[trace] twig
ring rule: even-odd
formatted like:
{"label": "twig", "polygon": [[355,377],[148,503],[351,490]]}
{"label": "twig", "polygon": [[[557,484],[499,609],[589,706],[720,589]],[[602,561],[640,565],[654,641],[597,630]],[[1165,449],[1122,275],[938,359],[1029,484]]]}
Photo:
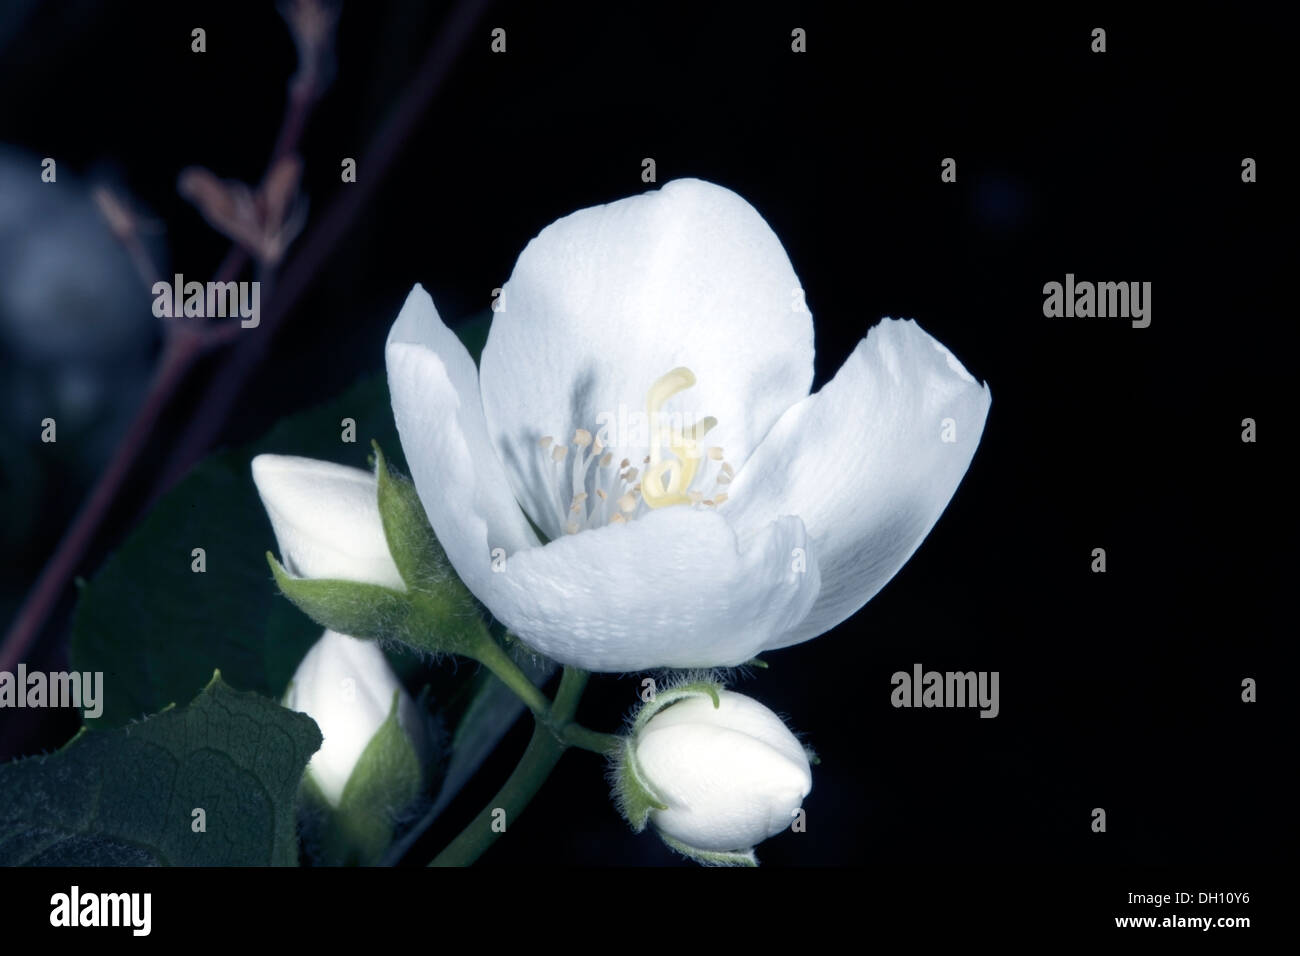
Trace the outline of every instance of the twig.
{"label": "twig", "polygon": [[422,63],[414,81],[362,159],[358,181],[344,189],[303,242],[284,271],[277,293],[261,320],[256,335],[240,336],[240,343],[214,377],[213,382],[169,458],[151,495],[151,501],[157,499],[183,477],[208,449],[228,417],[248,377],[263,356],[280,321],[288,314],[353,222],[395,158],[400,147],[419,122],[486,4],[483,0],[461,0]]}
{"label": "twig", "polygon": [[[0,645],[0,670],[12,670],[37,638],[85,554],[151,435],[156,422],[202,353],[232,340],[241,328],[236,321],[201,325],[174,318],[166,321],[164,345],[145,398],[116,451],[29,592]],[[317,64],[302,64],[291,88],[286,112],[267,169],[273,169],[278,158],[294,149],[321,90],[315,79],[322,75]],[[214,281],[231,282],[242,270],[249,259],[245,250],[235,243],[219,267]],[[151,261],[136,261],[138,271],[153,266]]]}
{"label": "twig", "polygon": [[202,348],[202,339],[197,330],[177,323],[175,333],[168,335],[146,397],[121,443],[83,506],[29,593],[0,647],[0,671],[12,671],[39,632],[82,558],[135,461],[151,436],[153,428],[168,400],[190,369]]}

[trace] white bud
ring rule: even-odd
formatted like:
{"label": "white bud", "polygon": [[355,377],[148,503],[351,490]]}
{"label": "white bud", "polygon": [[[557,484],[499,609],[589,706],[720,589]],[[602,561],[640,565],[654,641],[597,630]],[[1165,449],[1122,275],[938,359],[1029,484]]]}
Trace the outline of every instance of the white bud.
{"label": "white bud", "polygon": [[276,535],[284,566],[299,577],[341,579],[405,590],[403,579],[391,556],[379,512],[376,476],[368,471],[323,461],[293,456],[259,455],[251,461],[253,478]]}
{"label": "white bud", "polygon": [[331,806],[338,807],[345,787],[363,752],[391,713],[394,691],[398,692],[398,721],[418,756],[424,752],[424,732],[417,707],[398,680],[379,647],[374,642],[361,640],[327,630],[300,663],[283,702],[287,708],[307,714],[317,723],[323,738],[322,746],[311,758],[307,771]]}
{"label": "white bud", "polygon": [[684,852],[697,851],[703,860],[713,853],[746,853],[751,847],[789,827],[794,813],[811,789],[811,768],[804,748],[774,712],[745,695],[723,690],[716,708],[710,695],[692,695],[657,712],[637,733],[632,745],[637,772],[652,796],[668,808],[650,810],[649,823]]}

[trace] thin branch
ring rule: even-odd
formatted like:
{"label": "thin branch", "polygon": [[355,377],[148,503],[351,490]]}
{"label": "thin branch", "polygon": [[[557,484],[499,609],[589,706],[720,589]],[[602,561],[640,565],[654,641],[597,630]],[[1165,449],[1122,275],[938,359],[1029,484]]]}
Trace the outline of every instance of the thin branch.
{"label": "thin branch", "polygon": [[[0,645],[0,670],[11,670],[35,642],[89,548],[169,402],[203,353],[232,340],[241,327],[237,321],[199,325],[173,319],[166,323],[163,349],[144,399],[120,444],[29,592]],[[321,93],[318,83],[295,82],[291,87],[289,102],[267,169],[271,170],[280,156],[294,149],[306,125],[307,115]],[[218,268],[215,281],[232,281],[247,264],[248,254],[236,243]],[[137,269],[144,277],[155,268],[141,246],[137,249],[127,246]],[[315,78],[322,76],[317,64],[311,64],[303,75]]]}
{"label": "thin branch", "polygon": [[178,482],[212,445],[236,403],[246,381],[264,355],[278,325],[293,308],[349,229],[397,156],[400,149],[422,118],[487,4],[482,0],[462,0],[441,30],[412,83],[361,160],[357,182],[344,187],[320,221],[300,245],[281,276],[278,291],[259,324],[256,335],[241,335],[237,346],[220,369],[169,458],[150,496],[154,501]]}
{"label": "thin branch", "polygon": [[168,400],[190,369],[201,350],[201,336],[187,326],[175,325],[176,334],[168,335],[161,359],[157,366],[146,397],[130,427],[82,508],[67,531],[21,607],[0,648],[0,671],[12,671],[38,634],[86,552],[98,528],[140,453],[152,435],[153,428]]}

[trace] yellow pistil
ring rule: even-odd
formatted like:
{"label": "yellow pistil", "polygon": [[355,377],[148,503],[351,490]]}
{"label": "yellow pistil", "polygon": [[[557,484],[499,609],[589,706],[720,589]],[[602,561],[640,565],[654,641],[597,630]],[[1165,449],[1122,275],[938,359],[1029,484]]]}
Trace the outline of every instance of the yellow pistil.
{"label": "yellow pistil", "polygon": [[[660,424],[661,409],[665,402],[674,395],[696,384],[696,377],[688,368],[679,367],[663,375],[653,383],[647,395],[647,414],[650,430],[650,455],[641,483],[641,496],[649,508],[656,508],[693,502],[689,492],[703,456],[698,443],[717,423],[713,417],[706,417],[690,428],[674,428]],[[667,444],[667,451],[674,457],[662,458],[662,444]]]}

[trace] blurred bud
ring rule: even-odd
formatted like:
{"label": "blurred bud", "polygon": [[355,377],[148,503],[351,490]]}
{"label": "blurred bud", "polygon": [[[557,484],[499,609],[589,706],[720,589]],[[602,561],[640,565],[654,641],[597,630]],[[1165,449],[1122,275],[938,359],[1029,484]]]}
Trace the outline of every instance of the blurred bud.
{"label": "blurred bud", "polygon": [[241,246],[263,265],[272,266],[280,262],[289,245],[301,230],[306,218],[306,204],[298,200],[298,189],[302,168],[301,161],[293,154],[278,159],[268,171],[262,186],[255,192],[242,181],[221,179],[203,167],[188,167],[180,173],[177,186],[179,194],[194,205],[213,228]]}
{"label": "blurred bud", "polygon": [[375,864],[388,846],[396,825],[423,791],[429,755],[428,736],[422,714],[399,682],[378,645],[327,630],[300,663],[285,697],[285,707],[309,715],[319,726],[324,741],[307,766],[305,784],[316,812],[311,829],[317,856],[321,862]]}
{"label": "blurred bud", "polygon": [[323,88],[333,77],[333,42],[339,14],[339,4],[334,0],[285,0],[277,7],[288,26],[296,46],[299,63],[293,82],[294,88],[308,87]]}
{"label": "blurred bud", "polygon": [[754,845],[790,827],[803,800],[811,789],[811,768],[805,749],[775,713],[751,698],[706,683],[663,692],[640,713],[615,767],[616,795],[622,812],[638,833],[648,822],[668,845],[698,862],[715,865],[755,865]]}

